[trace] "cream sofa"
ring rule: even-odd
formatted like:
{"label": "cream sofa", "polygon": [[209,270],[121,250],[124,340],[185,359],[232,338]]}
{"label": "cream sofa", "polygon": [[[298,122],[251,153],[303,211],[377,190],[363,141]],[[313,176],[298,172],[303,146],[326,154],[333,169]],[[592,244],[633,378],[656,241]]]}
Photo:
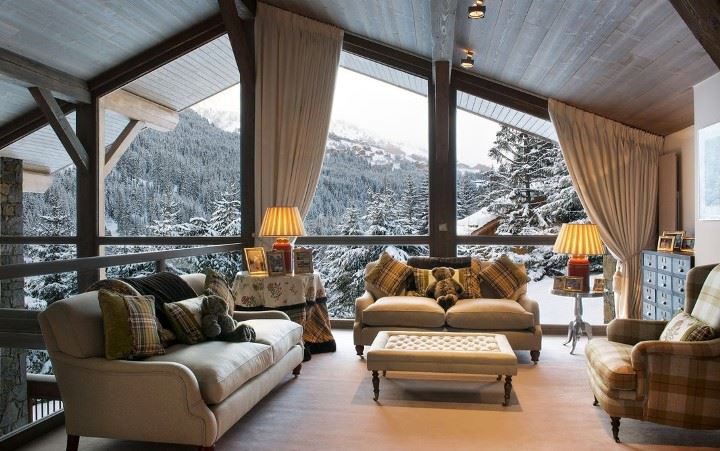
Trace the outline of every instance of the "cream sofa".
{"label": "cream sofa", "polygon": [[[103,323],[96,290],[54,303],[39,315],[42,332],[49,352],[64,405],[69,449],[77,449],[79,435],[141,441],[196,445],[205,450],[213,449],[216,441],[267,394],[291,373],[298,375],[303,358],[302,328],[279,311],[235,313],[235,318],[253,326],[258,339],[253,343],[233,343],[210,341],[190,346],[179,344],[169,347],[164,355],[155,356],[142,361],[108,360],[104,358]],[[204,274],[182,276],[198,295],[203,290]]]}
{"label": "cream sofa", "polygon": [[[364,294],[356,299],[355,306],[356,314],[354,324],[354,342],[357,354],[362,357],[364,352],[364,346],[370,346],[379,331],[408,330],[449,331],[462,332],[489,332],[505,335],[514,350],[529,350],[533,362],[538,363],[542,343],[542,330],[540,324],[539,307],[537,302],[527,297],[527,284],[523,285],[512,295],[512,299],[466,299],[460,300],[446,312],[432,298],[412,296],[384,296],[373,286],[366,282]],[[469,257],[447,258],[411,257],[408,261],[408,265],[429,269],[436,266],[446,266],[458,268],[471,266]],[[370,262],[365,271],[366,275],[377,262]]]}

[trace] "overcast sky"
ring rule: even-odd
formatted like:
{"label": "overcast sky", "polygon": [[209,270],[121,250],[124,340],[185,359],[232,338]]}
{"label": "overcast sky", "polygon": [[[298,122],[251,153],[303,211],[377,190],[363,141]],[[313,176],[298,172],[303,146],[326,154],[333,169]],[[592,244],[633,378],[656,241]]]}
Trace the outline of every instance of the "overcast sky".
{"label": "overcast sky", "polygon": [[[346,122],[385,140],[406,145],[406,150],[427,155],[428,141],[428,122],[427,117],[428,101],[425,97],[340,67],[338,74],[333,105],[332,120]],[[457,139],[458,161],[471,165],[481,163],[491,165],[486,152],[492,145],[500,126],[494,122],[458,109],[457,116]],[[237,85],[202,102],[196,106],[218,110],[239,112],[239,86]]]}

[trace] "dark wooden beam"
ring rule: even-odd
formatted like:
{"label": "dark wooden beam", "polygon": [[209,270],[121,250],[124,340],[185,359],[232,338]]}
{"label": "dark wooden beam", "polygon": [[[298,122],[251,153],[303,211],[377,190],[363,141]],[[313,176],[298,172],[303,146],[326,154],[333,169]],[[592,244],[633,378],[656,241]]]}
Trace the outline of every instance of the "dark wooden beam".
{"label": "dark wooden beam", "polygon": [[211,17],[148,49],[120,63],[88,81],[88,86],[92,95],[100,97],[120,88],[150,72],[225,34],[225,28],[219,14]]}
{"label": "dark wooden beam", "polygon": [[348,52],[392,67],[396,69],[430,80],[432,76],[432,64],[429,59],[414,55],[387,45],[347,32],[344,33],[343,50]]}
{"label": "dark wooden beam", "polygon": [[467,93],[542,119],[550,120],[548,109],[548,102],[546,98],[511,87],[492,80],[488,79],[457,69],[453,69],[451,81],[452,87],[459,91],[463,91]]}
{"label": "dark wooden beam", "polygon": [[432,32],[432,57],[433,61],[447,61],[452,62],[454,51],[455,22],[457,7],[457,0],[431,0],[430,4],[430,8]]}
{"label": "dark wooden beam", "polygon": [[[0,126],[0,149],[4,148],[30,134],[40,129],[48,124],[47,119],[40,109],[34,109],[17,117],[4,125]],[[58,101],[62,112],[66,115],[75,110],[75,104],[62,101]]]}
{"label": "dark wooden beam", "polygon": [[235,0],[236,9],[237,9],[239,17],[244,20],[251,20],[255,17],[257,10],[257,0]]}
{"label": "dark wooden beam", "polygon": [[90,103],[90,95],[86,82],[81,79],[2,48],[0,48],[0,74],[10,78],[12,83],[25,87],[41,87],[53,92],[55,97],[72,102]]}
{"label": "dark wooden beam", "polygon": [[720,1],[716,0],[669,0],[672,5],[691,31],[695,37],[714,62],[717,67],[720,68]]}
{"label": "dark wooden beam", "polygon": [[254,173],[255,159],[255,89],[256,75],[254,45],[254,20],[241,20],[238,14],[237,3],[233,0],[218,0],[222,19],[231,44],[240,75],[241,93],[239,101],[241,105],[241,166],[240,170],[241,188],[241,207],[242,223],[241,227],[242,243],[247,247],[253,246],[254,242],[256,216],[255,211],[255,177]]}
{"label": "dark wooden beam", "polygon": [[144,127],[145,123],[137,120],[130,120],[129,122],[116,139],[109,147],[106,151],[103,173],[105,177],[109,174],[116,165],[119,160],[140,132]]}
{"label": "dark wooden beam", "polygon": [[79,140],[62,110],[50,91],[44,88],[28,88],[36,103],[55,132],[58,138],[77,167],[84,170],[88,169],[89,161],[87,151]]}

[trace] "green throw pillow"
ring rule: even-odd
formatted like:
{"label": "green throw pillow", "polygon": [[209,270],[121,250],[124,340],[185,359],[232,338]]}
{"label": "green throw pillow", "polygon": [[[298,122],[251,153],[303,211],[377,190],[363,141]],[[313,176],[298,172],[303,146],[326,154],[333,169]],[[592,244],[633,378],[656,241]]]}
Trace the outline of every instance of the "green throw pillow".
{"label": "green throw pillow", "polygon": [[165,353],[158,331],[158,326],[154,311],[154,300],[152,296],[133,296],[123,295],[102,288],[98,293],[98,298],[103,318],[106,358],[111,360],[122,359],[136,359]]}
{"label": "green throw pillow", "polygon": [[205,340],[201,327],[202,313],[202,302],[205,296],[197,297],[172,303],[164,303],[164,307],[166,314],[170,321],[172,329],[180,343],[192,345],[201,342]]}

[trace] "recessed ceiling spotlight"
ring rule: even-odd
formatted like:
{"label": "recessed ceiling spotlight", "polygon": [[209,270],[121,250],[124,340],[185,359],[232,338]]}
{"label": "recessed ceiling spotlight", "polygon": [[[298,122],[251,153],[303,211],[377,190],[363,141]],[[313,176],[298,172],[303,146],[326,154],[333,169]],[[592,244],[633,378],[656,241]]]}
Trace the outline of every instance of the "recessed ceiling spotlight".
{"label": "recessed ceiling spotlight", "polygon": [[470,50],[465,50],[466,56],[466,57],[461,60],[460,64],[462,68],[468,69],[472,68],[474,64],[474,60],[473,58],[474,52]]}
{"label": "recessed ceiling spotlight", "polygon": [[481,19],[485,17],[486,7],[483,0],[476,0],[474,4],[468,7],[468,19]]}

